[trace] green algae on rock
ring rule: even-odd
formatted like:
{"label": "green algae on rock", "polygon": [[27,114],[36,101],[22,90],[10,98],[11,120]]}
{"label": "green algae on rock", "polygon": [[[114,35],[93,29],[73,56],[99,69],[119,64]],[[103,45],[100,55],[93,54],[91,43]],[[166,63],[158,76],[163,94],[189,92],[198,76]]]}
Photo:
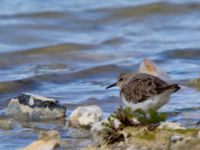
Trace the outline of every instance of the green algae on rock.
{"label": "green algae on rock", "polygon": [[147,126],[149,127],[158,125],[161,121],[165,121],[166,117],[166,114],[164,113],[159,113],[156,111],[152,109],[150,109],[147,113],[144,111],[140,109],[137,109],[137,110],[133,112],[130,107],[122,108],[124,107],[118,107],[117,110],[108,117],[108,122],[105,122],[104,125],[107,125],[105,126],[109,127],[109,124],[107,123],[112,123],[112,118],[119,120],[121,123],[121,127],[132,126]]}
{"label": "green algae on rock", "polygon": [[[130,107],[122,108],[124,107],[118,107],[116,111],[109,116],[108,119],[102,122],[100,126],[100,124],[94,124],[91,130],[92,134],[98,139],[98,143],[103,143],[112,144],[116,142],[124,141],[125,139],[124,134],[122,134],[123,129],[129,126],[132,127],[147,127],[148,130],[153,130],[158,126],[160,122],[165,120],[166,117],[165,114],[161,113],[159,113],[153,110],[149,110],[149,112],[147,113],[142,110],[139,109],[133,112]],[[100,135],[100,138],[98,138],[96,137]]]}
{"label": "green algae on rock", "polygon": [[[175,144],[170,140],[174,135],[182,137],[183,140],[187,141],[187,139],[190,139],[190,143],[194,143],[195,145],[193,146],[200,145],[200,136],[196,136],[200,134],[200,130],[198,129],[180,129],[176,130],[172,129],[162,129],[156,128],[155,130],[151,131],[146,127],[133,127],[129,126],[119,131],[124,138],[123,141],[119,141],[119,140],[113,143],[105,143],[93,145],[89,145],[89,149],[100,149],[102,148],[107,149],[105,148],[110,149],[114,147],[117,149],[120,149],[119,143],[122,142],[123,144],[123,149],[127,149],[133,145],[139,150],[145,147],[150,150],[159,149],[167,150],[167,149],[171,150],[175,150],[173,148]],[[181,145],[187,144],[188,145],[186,142]]]}
{"label": "green algae on rock", "polygon": [[[200,129],[190,128],[189,129],[182,127],[179,123],[169,122],[163,122],[167,116],[163,113],[159,113],[153,110],[151,110],[147,113],[141,110],[137,110],[136,112],[132,112],[130,108],[124,108],[120,107],[112,114],[105,120],[100,123],[94,124],[91,131],[93,138],[96,142],[96,144],[88,146],[88,150],[97,149],[132,149],[133,146],[136,150],[145,149],[143,148],[152,150],[159,149],[168,150],[166,149],[172,150],[176,142],[173,141],[184,140],[191,139],[191,143],[195,143],[198,147],[198,142],[200,138]],[[193,134],[198,135],[194,138]],[[177,147],[180,145],[176,146]]]}

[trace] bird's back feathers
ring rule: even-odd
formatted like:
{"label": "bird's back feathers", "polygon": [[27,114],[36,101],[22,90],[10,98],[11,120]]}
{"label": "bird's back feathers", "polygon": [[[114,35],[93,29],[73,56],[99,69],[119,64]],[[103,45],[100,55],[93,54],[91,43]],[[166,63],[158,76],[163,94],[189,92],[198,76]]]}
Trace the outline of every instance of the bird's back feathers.
{"label": "bird's back feathers", "polygon": [[172,90],[172,92],[175,92],[181,88],[176,84],[170,85],[169,85],[164,81],[157,77],[150,75],[142,73],[138,73],[140,74],[137,74],[128,80],[121,88],[120,94],[124,93],[123,94],[125,98],[128,102],[137,103],[145,101],[150,98],[154,96],[158,95],[168,90]]}

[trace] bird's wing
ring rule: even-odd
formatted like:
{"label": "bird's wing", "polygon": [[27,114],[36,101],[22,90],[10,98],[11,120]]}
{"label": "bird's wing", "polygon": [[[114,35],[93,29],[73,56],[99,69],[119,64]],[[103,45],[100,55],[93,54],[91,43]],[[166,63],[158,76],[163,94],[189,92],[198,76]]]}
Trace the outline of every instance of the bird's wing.
{"label": "bird's wing", "polygon": [[169,86],[166,82],[162,80],[157,77],[152,76],[147,74],[139,74],[137,75],[136,75],[127,82],[121,90],[121,91],[125,97],[127,101],[131,102],[136,103],[142,102],[154,96],[164,92],[164,91],[169,90],[170,87]]}

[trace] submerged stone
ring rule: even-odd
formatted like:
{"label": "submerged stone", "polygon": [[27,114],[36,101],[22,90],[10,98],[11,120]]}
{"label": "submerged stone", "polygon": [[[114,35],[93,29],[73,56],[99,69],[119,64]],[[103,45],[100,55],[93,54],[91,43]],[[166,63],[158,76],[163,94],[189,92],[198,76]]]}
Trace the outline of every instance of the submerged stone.
{"label": "submerged stone", "polygon": [[87,129],[91,128],[94,123],[101,121],[103,116],[103,112],[100,107],[96,106],[92,105],[94,106],[82,106],[77,108],[73,111],[69,117],[69,125],[70,127],[79,128],[89,128]]}
{"label": "submerged stone", "polygon": [[22,93],[16,97],[11,99],[6,110],[6,114],[14,116],[15,118],[24,119],[38,120],[53,119],[60,118],[65,116],[66,109],[65,107],[60,105],[60,104],[57,100],[48,98],[42,96],[31,94],[26,93]]}

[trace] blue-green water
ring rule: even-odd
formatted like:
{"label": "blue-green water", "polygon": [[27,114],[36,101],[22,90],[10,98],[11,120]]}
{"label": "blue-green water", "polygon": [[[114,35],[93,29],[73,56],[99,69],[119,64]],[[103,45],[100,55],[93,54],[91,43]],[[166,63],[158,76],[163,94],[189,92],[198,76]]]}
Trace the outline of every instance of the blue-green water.
{"label": "blue-green water", "polygon": [[[106,86],[114,81],[119,73],[125,71],[136,71],[143,58],[147,57],[158,63],[161,68],[169,73],[171,79],[178,80],[190,79],[200,77],[200,2],[197,0],[192,1],[188,0],[181,1],[177,0],[162,1],[152,0],[147,1],[117,0],[105,0],[65,1],[45,0],[47,1],[33,0],[26,1],[20,0],[1,0],[0,7],[0,83],[0,108],[2,112],[6,106],[10,98],[21,92],[29,92],[55,98],[68,107],[67,116],[76,107],[80,105],[95,104],[99,105],[105,112],[105,116],[112,112],[121,103],[117,89],[109,90],[105,90]],[[200,117],[200,93],[195,89],[184,86],[181,91],[173,95],[170,102],[160,110],[176,114],[169,118],[169,120],[180,122],[187,126],[192,126]],[[55,125],[31,125],[24,123],[27,125],[20,125],[16,129],[9,131],[0,130],[0,149],[13,149],[24,146],[37,138],[37,134],[40,128],[61,128]],[[70,138],[69,133],[65,130],[61,136]]]}

